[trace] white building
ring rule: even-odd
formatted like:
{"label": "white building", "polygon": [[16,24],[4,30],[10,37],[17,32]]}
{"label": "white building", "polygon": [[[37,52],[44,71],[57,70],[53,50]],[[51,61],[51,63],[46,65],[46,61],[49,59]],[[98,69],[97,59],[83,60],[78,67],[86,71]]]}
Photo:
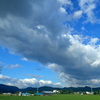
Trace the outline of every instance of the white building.
{"label": "white building", "polygon": [[3,93],[3,95],[11,95],[13,93]]}
{"label": "white building", "polygon": [[53,93],[59,93],[61,92],[57,90],[53,90]]}

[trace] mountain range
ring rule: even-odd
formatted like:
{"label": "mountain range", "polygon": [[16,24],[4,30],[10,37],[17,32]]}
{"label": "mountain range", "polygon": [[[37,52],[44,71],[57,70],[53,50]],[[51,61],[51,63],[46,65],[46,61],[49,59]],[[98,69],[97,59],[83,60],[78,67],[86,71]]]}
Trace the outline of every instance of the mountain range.
{"label": "mountain range", "polygon": [[[82,91],[91,91],[91,87],[86,86],[84,87],[69,87],[57,88],[53,87],[43,86],[44,87],[40,87],[39,86],[38,91],[47,91],[60,90],[71,90],[75,92]],[[1,84],[0,85],[0,91],[1,93],[8,92],[12,92],[12,93],[21,91],[22,92],[32,91],[36,92],[37,90],[38,89],[33,87],[29,87],[22,89],[17,88],[19,87],[12,86]],[[93,91],[97,91],[100,90],[100,87],[95,87],[97,88],[92,88]]]}

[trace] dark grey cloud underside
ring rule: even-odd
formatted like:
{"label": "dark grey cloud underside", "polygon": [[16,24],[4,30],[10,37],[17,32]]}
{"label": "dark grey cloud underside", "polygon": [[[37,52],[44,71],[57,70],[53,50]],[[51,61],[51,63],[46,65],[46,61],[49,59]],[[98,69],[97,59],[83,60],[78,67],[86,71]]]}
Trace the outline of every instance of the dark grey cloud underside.
{"label": "dark grey cloud underside", "polygon": [[31,3],[32,0],[28,1],[30,0],[0,0],[0,16],[4,18],[9,14],[11,14],[15,16],[25,17],[26,18],[30,16],[32,12],[32,8]]}
{"label": "dark grey cloud underside", "polygon": [[[84,59],[85,53],[84,53],[79,50],[80,52],[77,52],[78,57],[73,56],[73,55],[70,51],[69,53],[69,48],[72,44],[71,45],[70,39],[68,35],[66,35],[66,37],[61,36],[64,34],[68,34],[71,30],[70,26],[64,26],[63,23],[67,20],[67,16],[64,14],[59,12],[59,9],[61,6],[59,2],[52,0],[51,1],[43,0],[44,1],[38,0],[0,0],[0,23],[1,21],[0,28],[0,42],[1,46],[4,46],[8,48],[13,52],[29,59],[30,60],[38,61],[39,62],[46,65],[50,63],[54,63],[60,66],[52,69],[54,70],[54,71],[59,73],[63,73],[67,75],[71,78],[73,78],[79,80],[86,80],[90,79],[97,78],[99,77],[100,67],[91,67],[90,63],[89,63]],[[38,26],[42,27],[39,30]],[[73,50],[74,54],[77,54],[74,52]]]}

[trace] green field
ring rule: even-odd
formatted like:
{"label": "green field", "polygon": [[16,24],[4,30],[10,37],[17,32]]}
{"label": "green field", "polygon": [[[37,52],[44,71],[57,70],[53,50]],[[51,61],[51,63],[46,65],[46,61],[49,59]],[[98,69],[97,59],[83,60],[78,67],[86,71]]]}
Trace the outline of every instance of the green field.
{"label": "green field", "polygon": [[100,95],[55,95],[53,96],[0,96],[0,100],[100,100]]}

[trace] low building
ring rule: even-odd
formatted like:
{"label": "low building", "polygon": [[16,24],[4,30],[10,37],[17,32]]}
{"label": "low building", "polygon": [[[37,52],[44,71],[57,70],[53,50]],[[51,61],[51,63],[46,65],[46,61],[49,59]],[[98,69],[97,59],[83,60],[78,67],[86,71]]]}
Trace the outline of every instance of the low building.
{"label": "low building", "polygon": [[22,96],[22,92],[20,92],[19,91],[18,96]]}
{"label": "low building", "polygon": [[93,95],[93,92],[90,92],[86,91],[87,96],[89,94]]}
{"label": "low building", "polygon": [[42,93],[34,93],[34,95],[38,96],[42,96],[44,94]]}
{"label": "low building", "polygon": [[3,95],[11,95],[13,93],[3,93]]}
{"label": "low building", "polygon": [[31,94],[29,93],[25,92],[27,93],[22,93],[22,96],[29,96]]}
{"label": "low building", "polygon": [[53,93],[59,93],[61,92],[57,90],[53,90]]}
{"label": "low building", "polygon": [[53,95],[54,94],[53,91],[43,91],[42,94],[45,95]]}

